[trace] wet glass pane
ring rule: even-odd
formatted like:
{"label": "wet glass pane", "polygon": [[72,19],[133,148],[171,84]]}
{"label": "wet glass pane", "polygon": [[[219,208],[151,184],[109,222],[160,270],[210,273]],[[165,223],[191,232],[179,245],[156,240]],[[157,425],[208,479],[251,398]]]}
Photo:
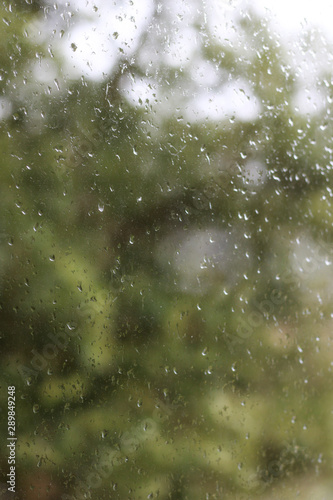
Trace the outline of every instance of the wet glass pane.
{"label": "wet glass pane", "polygon": [[1,209],[0,213],[1,327],[1,461],[0,496],[4,498],[65,500],[98,499],[284,499],[325,500],[332,492],[332,220],[332,105],[333,101],[331,7],[324,2],[289,2],[165,1],[77,1],[17,0],[1,2],[0,73]]}

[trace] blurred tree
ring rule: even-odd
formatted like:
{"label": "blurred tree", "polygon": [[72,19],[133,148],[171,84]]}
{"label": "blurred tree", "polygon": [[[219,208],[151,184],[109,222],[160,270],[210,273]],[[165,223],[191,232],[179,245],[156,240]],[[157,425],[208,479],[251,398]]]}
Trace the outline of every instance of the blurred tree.
{"label": "blurred tree", "polygon": [[[110,68],[100,76],[93,65],[98,53],[86,53],[73,36],[80,23],[99,22],[105,14],[103,4],[23,2],[2,2],[1,65],[1,164],[2,387],[17,386],[17,498],[174,498],[293,498],[299,490],[305,499],[309,477],[321,495],[329,490],[331,441],[330,245],[332,238],[331,183],[331,74],[324,76],[327,105],[310,114],[296,108],[300,69],[267,22],[246,9],[215,29],[212,5],[148,4],[145,19],[129,41],[121,30],[109,32]],[[121,20],[139,24],[137,5],[117,5],[109,11],[111,25]],[[1,464],[4,483],[8,469],[6,449],[7,424],[4,419]],[[77,53],[87,60],[87,75],[81,77]],[[5,389],[1,394],[3,408],[7,405]]]}

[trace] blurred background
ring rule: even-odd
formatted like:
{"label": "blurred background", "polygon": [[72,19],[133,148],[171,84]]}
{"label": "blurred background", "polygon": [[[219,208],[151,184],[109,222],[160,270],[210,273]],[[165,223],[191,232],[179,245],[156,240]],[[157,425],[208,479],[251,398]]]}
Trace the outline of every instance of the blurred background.
{"label": "blurred background", "polygon": [[332,498],[333,404],[332,273],[333,55],[329,30],[332,8],[324,3],[288,3],[289,11],[266,8],[270,2],[182,1],[58,1],[17,0],[1,2],[0,65],[0,176],[1,392],[1,498],[5,498],[8,471],[7,386],[16,387],[16,493],[11,499],[173,499],[285,499],[326,500]]}

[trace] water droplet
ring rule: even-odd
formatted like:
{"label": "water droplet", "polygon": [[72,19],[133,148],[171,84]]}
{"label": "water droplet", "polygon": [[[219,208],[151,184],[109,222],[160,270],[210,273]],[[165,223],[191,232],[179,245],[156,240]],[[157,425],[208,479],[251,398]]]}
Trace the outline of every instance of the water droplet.
{"label": "water droplet", "polygon": [[51,255],[50,257],[49,255],[49,259],[51,262],[55,261],[55,255]]}
{"label": "water droplet", "polygon": [[40,408],[38,404],[34,404],[33,407],[33,413],[38,413]]}
{"label": "water droplet", "polygon": [[75,330],[76,326],[77,325],[73,322],[70,322],[66,324],[67,327],[70,331]]}
{"label": "water droplet", "polygon": [[104,204],[100,203],[98,205],[98,211],[102,213],[104,210]]}

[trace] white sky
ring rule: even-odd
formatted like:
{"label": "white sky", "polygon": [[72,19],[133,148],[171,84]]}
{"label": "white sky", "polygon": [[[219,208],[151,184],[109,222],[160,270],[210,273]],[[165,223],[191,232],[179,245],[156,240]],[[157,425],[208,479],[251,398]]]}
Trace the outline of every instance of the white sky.
{"label": "white sky", "polygon": [[267,9],[274,14],[272,15],[276,18],[277,26],[281,30],[294,33],[307,26],[314,26],[322,29],[325,34],[332,39],[333,2],[329,0],[255,0],[252,4],[257,6],[263,14]]}
{"label": "white sky", "polygon": [[[78,14],[86,19],[71,28],[66,41],[66,55],[74,73],[85,73],[88,78],[95,79],[101,79],[103,72],[109,71],[118,55],[119,48],[129,53],[135,49],[138,34],[147,27],[154,7],[153,0],[114,1],[98,0],[72,0],[69,7],[74,15]],[[273,28],[282,38],[294,36],[312,26],[320,28],[327,37],[333,41],[333,0],[204,0],[196,4],[203,6],[207,14],[207,22],[225,30],[227,26],[232,29],[232,17],[248,7],[252,8],[266,18],[270,18],[270,23]],[[161,2],[161,6],[168,5],[168,11],[188,30],[187,16],[192,15],[188,5],[195,6],[195,2],[188,0]],[[184,51],[189,52],[184,43]],[[74,52],[72,44],[77,47]]]}
{"label": "white sky", "polygon": [[[300,57],[299,78],[303,85],[295,104],[310,113],[318,111],[325,103],[313,80],[316,76],[315,65],[328,65],[327,54],[303,54],[298,42],[300,35],[312,27],[319,29],[333,44],[333,0],[164,0],[160,5],[170,22],[169,27],[160,26],[161,37],[167,40],[172,30],[169,46],[163,54],[152,56],[152,64],[162,57],[167,65],[186,65],[196,51],[197,33],[191,26],[194,16],[201,23],[206,23],[217,38],[224,42],[226,38],[232,43],[236,43],[240,35],[234,25],[234,19],[250,8],[268,20],[274,34],[278,36],[281,44],[291,47],[294,61]],[[154,0],[72,0],[67,6],[67,16],[71,24],[64,37],[58,41],[58,47],[65,55],[64,76],[77,78],[83,75],[88,79],[101,81],[106,78],[124,53],[128,59],[138,46],[140,34],[148,29],[154,8]],[[208,73],[214,80],[211,69],[207,67],[200,77],[197,71],[197,78],[202,79],[202,89],[206,89],[200,96],[196,96],[196,107],[188,110],[188,119],[203,119],[202,113],[212,119],[220,119],[222,109],[225,116],[235,116],[243,120],[252,119],[258,112],[260,105],[253,96],[249,99],[249,92],[243,93],[247,82],[231,81],[223,88],[223,92],[219,94],[203,82]],[[134,100],[150,98],[156,91],[144,78],[139,82],[129,82],[127,86],[127,97]],[[193,59],[194,63],[199,59]]]}

